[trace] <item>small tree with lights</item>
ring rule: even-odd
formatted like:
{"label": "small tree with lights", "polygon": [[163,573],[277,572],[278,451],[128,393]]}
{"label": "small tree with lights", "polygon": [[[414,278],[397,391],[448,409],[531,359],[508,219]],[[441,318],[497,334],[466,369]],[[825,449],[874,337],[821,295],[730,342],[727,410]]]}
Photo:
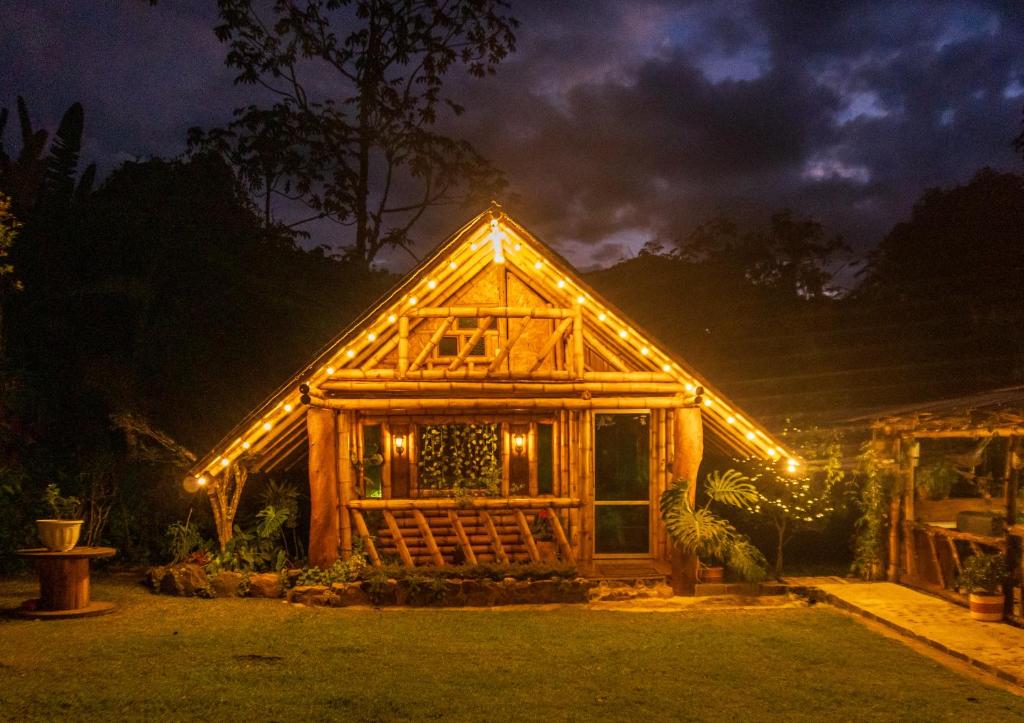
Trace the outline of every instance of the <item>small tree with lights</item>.
{"label": "small tree with lights", "polygon": [[841,463],[841,448],[838,439],[833,437],[800,446],[808,459],[823,459],[824,463],[819,468],[809,469],[795,460],[778,460],[752,457],[736,461],[757,489],[758,501],[753,505],[752,512],[766,519],[774,530],[775,546],[774,573],[777,579],[782,577],[784,562],[784,548],[797,531],[822,525],[834,509],[832,501],[834,488],[843,478]]}

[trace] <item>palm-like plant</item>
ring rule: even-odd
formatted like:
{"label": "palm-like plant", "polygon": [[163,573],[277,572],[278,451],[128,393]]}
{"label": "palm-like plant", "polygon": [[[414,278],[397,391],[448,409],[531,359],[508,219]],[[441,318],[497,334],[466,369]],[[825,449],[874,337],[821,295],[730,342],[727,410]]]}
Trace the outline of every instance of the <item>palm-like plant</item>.
{"label": "palm-like plant", "polygon": [[660,512],[671,540],[685,552],[706,560],[721,561],[742,579],[752,582],[760,582],[767,577],[767,563],[761,552],[728,521],[714,514],[710,509],[711,503],[721,503],[746,510],[758,500],[757,491],[749,479],[736,470],[729,470],[723,473],[715,471],[707,476],[705,489],[708,499],[703,506],[693,506],[690,501],[688,480],[678,479],[661,495]]}

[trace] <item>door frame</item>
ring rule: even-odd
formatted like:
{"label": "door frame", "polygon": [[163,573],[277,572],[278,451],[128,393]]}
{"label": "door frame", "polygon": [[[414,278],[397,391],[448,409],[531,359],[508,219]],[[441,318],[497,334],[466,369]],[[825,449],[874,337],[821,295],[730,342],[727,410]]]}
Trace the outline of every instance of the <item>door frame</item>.
{"label": "door frame", "polygon": [[[593,520],[592,527],[593,531],[590,552],[593,560],[648,560],[654,558],[654,510],[655,506],[652,495],[653,471],[650,467],[654,441],[650,432],[655,419],[652,410],[647,408],[623,409],[602,409],[596,408],[591,410],[590,439],[591,458],[588,463],[593,471],[590,514]],[[648,509],[648,550],[643,553],[598,553],[597,549],[596,511],[599,504],[596,496],[597,478],[596,461],[597,457],[596,440],[596,417],[601,414],[631,415],[642,414],[648,415],[648,497],[646,501]],[[635,506],[641,500],[617,500],[606,502],[603,506]]]}

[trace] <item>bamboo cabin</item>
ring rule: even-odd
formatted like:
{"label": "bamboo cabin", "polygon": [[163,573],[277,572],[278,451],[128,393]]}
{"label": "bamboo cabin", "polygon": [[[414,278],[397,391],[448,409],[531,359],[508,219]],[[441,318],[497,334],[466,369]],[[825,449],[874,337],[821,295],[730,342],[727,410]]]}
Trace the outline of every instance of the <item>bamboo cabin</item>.
{"label": "bamboo cabin", "polygon": [[1019,621],[1024,575],[1021,552],[1024,524],[1020,524],[1021,471],[1024,466],[1024,385],[889,410],[870,415],[872,435],[885,471],[896,480],[890,506],[888,555],[885,576],[888,580],[923,589],[962,604],[966,601],[957,581],[968,556],[999,552],[1005,556],[1012,577],[1004,587],[1004,614]]}
{"label": "bamboo cabin", "polygon": [[757,423],[582,281],[567,262],[494,205],[463,226],[194,466],[191,475],[212,493],[236,464],[261,473],[308,463],[311,507],[310,564],[325,566],[360,545],[374,565],[389,557],[410,566],[542,559],[553,554],[588,571],[603,562],[619,560],[662,566],[669,560],[668,542],[657,511],[658,495],[678,476],[695,480],[706,440],[734,454],[790,459],[790,453]]}

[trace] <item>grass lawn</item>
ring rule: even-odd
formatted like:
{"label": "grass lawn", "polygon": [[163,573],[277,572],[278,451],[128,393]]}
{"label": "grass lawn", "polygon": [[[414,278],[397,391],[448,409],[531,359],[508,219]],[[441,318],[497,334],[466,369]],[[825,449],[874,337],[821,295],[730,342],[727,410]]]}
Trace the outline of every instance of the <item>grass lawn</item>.
{"label": "grass lawn", "polygon": [[[430,719],[470,720],[557,719],[847,720],[888,719],[1012,720],[1024,718],[1024,699],[965,678],[826,607],[639,613],[571,607],[546,610],[391,610],[297,608],[278,601],[178,599],[153,595],[122,578],[94,578],[94,598],[117,601],[121,610],[110,616],[82,620],[39,622],[0,618],[0,719],[122,719],[284,720],[337,718],[347,720]],[[19,577],[0,581],[0,608],[11,608],[36,593],[34,579]]]}

